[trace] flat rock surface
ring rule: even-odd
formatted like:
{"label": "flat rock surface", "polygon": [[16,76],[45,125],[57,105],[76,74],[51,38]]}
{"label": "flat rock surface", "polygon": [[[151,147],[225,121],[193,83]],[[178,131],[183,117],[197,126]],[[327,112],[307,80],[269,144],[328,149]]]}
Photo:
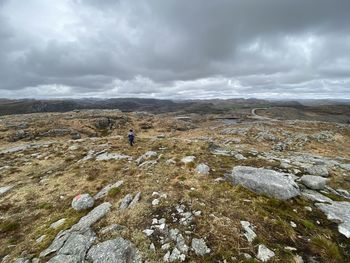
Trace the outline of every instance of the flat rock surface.
{"label": "flat rock surface", "polygon": [[335,222],[339,224],[338,227],[338,231],[342,234],[348,238],[350,238],[350,202],[338,202],[332,201],[330,204],[318,203],[315,205],[320,209],[326,214],[328,219]]}
{"label": "flat rock surface", "polygon": [[135,247],[131,242],[120,237],[100,243],[96,245],[92,246],[87,255],[87,259],[95,263],[126,263],[130,262],[135,263],[142,263],[141,257],[138,253],[137,249]]}
{"label": "flat rock surface", "polygon": [[292,198],[299,195],[300,193],[299,189],[296,183],[286,174],[267,169],[251,167],[247,166],[237,166],[233,169],[231,174],[227,175],[228,180],[237,185],[241,185],[257,193],[261,194],[265,194],[271,197],[279,199],[287,199]]}

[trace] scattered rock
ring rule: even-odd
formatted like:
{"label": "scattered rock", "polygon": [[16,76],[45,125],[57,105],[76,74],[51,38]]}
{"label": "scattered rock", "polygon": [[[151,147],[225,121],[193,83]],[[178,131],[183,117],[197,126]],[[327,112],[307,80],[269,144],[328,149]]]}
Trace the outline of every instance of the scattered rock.
{"label": "scattered rock", "polygon": [[128,208],[129,204],[132,202],[133,198],[131,194],[127,194],[122,200],[120,204],[119,209],[123,210]]}
{"label": "scattered rock", "polygon": [[306,168],[306,172],[312,175],[327,177],[329,176],[329,173],[327,167],[324,165],[314,165]]}
{"label": "scattered rock", "polygon": [[158,199],[154,199],[152,202],[153,207],[154,206],[157,206],[160,202],[160,200]]}
{"label": "scattered rock", "polygon": [[267,262],[268,261],[273,257],[275,256],[275,253],[269,249],[264,245],[260,244],[262,245],[259,245],[258,250],[257,258],[263,262]]}
{"label": "scattered rock", "polygon": [[185,156],[187,157],[183,157],[181,160],[182,163],[187,164],[194,162],[194,161],[196,157],[194,156]]}
{"label": "scattered rock", "polygon": [[50,225],[50,228],[55,229],[59,228],[61,226],[65,223],[66,219],[67,218],[63,218],[55,222]]}
{"label": "scattered rock", "polygon": [[10,185],[12,186],[6,186],[0,187],[0,196],[4,195],[5,194],[11,190],[14,186]]}
{"label": "scattered rock", "polygon": [[93,207],[94,203],[94,199],[89,195],[91,194],[82,194],[75,197],[74,198],[71,205],[72,205],[73,209],[74,209],[77,211],[85,210],[90,208]]}
{"label": "scattered rock", "polygon": [[103,228],[98,232],[101,234],[105,234],[118,231],[125,229],[125,227],[121,225],[117,224],[113,224],[111,225]]}
{"label": "scattered rock", "polygon": [[151,236],[154,232],[154,230],[150,229],[145,229],[144,231],[143,229],[143,234],[144,232],[146,236]]}
{"label": "scattered rock", "polygon": [[239,184],[251,190],[260,194],[265,194],[272,197],[283,200],[287,199],[292,198],[299,195],[300,193],[299,189],[296,183],[286,174],[267,169],[251,167],[247,166],[235,166],[230,175],[226,175],[229,180],[235,185]]}
{"label": "scattered rock", "polygon": [[95,159],[98,161],[113,160],[117,160],[130,159],[131,157],[127,155],[124,155],[116,153],[110,153],[104,152],[106,153],[102,153],[96,156]]}
{"label": "scattered rock", "polygon": [[194,251],[196,254],[197,255],[204,256],[206,254],[210,253],[210,249],[207,246],[204,240],[203,239],[193,238],[192,241],[191,246]]}
{"label": "scattered rock", "polygon": [[327,179],[323,177],[319,176],[307,175],[303,175],[300,180],[306,186],[311,189],[318,190],[323,189],[326,185]]}
{"label": "scattered rock", "polygon": [[137,159],[136,160],[137,165],[139,165],[145,161],[153,157],[157,156],[157,152],[153,151],[148,151]]}
{"label": "scattered rock", "polygon": [[121,180],[113,184],[110,184],[106,186],[94,196],[95,201],[96,200],[104,197],[107,196],[108,192],[113,188],[117,188],[121,186],[124,182]]}
{"label": "scattered rock", "polygon": [[208,165],[202,163],[198,165],[197,166],[195,170],[197,173],[207,175],[209,174],[210,169]]}
{"label": "scattered rock", "polygon": [[139,201],[141,197],[141,192],[138,192],[130,203],[128,207],[128,208],[132,208],[136,206],[136,205]]}
{"label": "scattered rock", "polygon": [[246,221],[240,221],[240,222],[242,226],[245,231],[244,235],[247,239],[249,243],[253,243],[252,242],[257,236],[256,234],[251,227],[251,226],[250,222]]}
{"label": "scattered rock", "polygon": [[36,243],[41,243],[46,237],[46,235],[44,235],[40,236],[40,237],[36,239]]}

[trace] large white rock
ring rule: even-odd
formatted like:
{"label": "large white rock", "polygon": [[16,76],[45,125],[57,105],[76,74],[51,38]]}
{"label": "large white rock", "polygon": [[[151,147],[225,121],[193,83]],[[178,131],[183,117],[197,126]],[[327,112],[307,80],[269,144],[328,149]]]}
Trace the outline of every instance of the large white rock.
{"label": "large white rock", "polygon": [[348,238],[350,238],[350,202],[337,202],[333,201],[329,204],[321,203],[316,203],[316,206],[323,211],[326,215],[328,219],[339,224],[338,227],[338,231],[342,234]]}
{"label": "large white rock", "polygon": [[233,168],[233,169],[231,174],[227,175],[228,180],[229,180],[236,185],[240,185],[253,191],[260,194],[265,194],[268,196],[284,200],[298,196],[300,193],[298,185],[292,180],[290,175],[263,168],[258,168],[246,166],[237,166]]}
{"label": "large white rock", "polygon": [[301,182],[306,186],[311,189],[318,190],[323,189],[326,185],[327,179],[323,177],[319,176],[307,175],[303,175],[301,178]]}

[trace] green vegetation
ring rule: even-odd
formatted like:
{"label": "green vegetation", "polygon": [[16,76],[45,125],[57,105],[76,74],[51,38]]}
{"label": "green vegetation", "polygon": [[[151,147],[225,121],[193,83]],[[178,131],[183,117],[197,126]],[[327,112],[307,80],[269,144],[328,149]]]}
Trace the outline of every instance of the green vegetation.
{"label": "green vegetation", "polygon": [[335,263],[341,263],[345,262],[336,243],[335,243],[323,236],[317,236],[313,238],[312,238],[310,242],[310,250],[317,254],[322,258],[324,259],[324,262]]}
{"label": "green vegetation", "polygon": [[4,233],[11,232],[18,229],[20,226],[19,222],[17,221],[8,220],[6,221],[5,221],[1,223],[0,224],[0,233]]}
{"label": "green vegetation", "polygon": [[115,187],[109,190],[107,195],[109,196],[107,197],[112,197],[112,198],[117,196],[119,195],[121,191],[120,188]]}

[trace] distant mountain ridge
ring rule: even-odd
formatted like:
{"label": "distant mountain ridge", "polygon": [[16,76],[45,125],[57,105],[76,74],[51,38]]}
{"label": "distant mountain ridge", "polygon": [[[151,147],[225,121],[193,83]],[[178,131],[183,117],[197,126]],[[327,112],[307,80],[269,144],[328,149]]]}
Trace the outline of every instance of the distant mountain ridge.
{"label": "distant mountain ridge", "polygon": [[138,111],[147,111],[153,113],[162,113],[180,111],[186,113],[197,113],[201,114],[212,113],[224,113],[229,110],[237,108],[250,108],[259,107],[259,108],[276,106],[279,107],[287,107],[302,108],[310,106],[339,105],[350,105],[350,100],[334,101],[336,100],[300,100],[278,101],[264,100],[252,98],[246,99],[241,98],[229,99],[189,100],[178,101],[143,98],[119,98],[101,99],[97,98],[75,99],[49,99],[45,100],[29,99],[10,99],[0,98],[0,115],[23,114],[29,113],[52,112],[65,112],[80,109],[118,109],[125,112]]}

